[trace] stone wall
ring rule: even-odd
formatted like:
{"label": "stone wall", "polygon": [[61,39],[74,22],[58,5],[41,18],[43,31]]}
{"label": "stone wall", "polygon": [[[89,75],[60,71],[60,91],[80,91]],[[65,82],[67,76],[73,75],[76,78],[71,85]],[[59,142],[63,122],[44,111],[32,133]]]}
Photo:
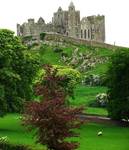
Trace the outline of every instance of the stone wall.
{"label": "stone wall", "polygon": [[44,40],[49,41],[62,42],[71,43],[77,45],[81,44],[89,46],[98,47],[106,48],[111,49],[122,48],[124,47],[116,46],[108,44],[102,42],[92,41],[81,39],[69,37],[58,34],[53,34],[47,33]]}

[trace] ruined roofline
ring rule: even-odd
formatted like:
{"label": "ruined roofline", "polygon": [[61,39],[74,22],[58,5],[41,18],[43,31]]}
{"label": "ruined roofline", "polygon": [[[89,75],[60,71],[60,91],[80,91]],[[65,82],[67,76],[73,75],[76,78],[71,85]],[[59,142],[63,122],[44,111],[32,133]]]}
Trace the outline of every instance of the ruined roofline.
{"label": "ruined roofline", "polygon": [[93,18],[102,17],[102,18],[106,16],[104,15],[92,15],[88,16],[82,17],[82,19],[91,18]]}

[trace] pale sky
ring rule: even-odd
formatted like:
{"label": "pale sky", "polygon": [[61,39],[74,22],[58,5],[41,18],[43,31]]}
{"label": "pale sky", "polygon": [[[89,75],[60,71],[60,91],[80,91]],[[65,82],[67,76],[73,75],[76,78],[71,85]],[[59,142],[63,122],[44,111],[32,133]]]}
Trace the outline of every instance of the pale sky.
{"label": "pale sky", "polygon": [[[105,15],[106,31],[106,43],[114,44],[114,41],[116,45],[125,46],[129,47],[129,0],[72,0],[77,10],[80,10],[81,18],[87,16],[100,14],[101,15]],[[16,24],[18,23],[22,24],[23,22],[27,22],[28,17],[29,18],[34,18],[36,22],[37,20],[40,16],[44,18],[46,22],[50,22],[53,15],[53,12],[56,12],[59,6],[61,6],[63,10],[67,10],[71,0],[0,0],[0,28],[7,28],[12,30],[16,32]]]}

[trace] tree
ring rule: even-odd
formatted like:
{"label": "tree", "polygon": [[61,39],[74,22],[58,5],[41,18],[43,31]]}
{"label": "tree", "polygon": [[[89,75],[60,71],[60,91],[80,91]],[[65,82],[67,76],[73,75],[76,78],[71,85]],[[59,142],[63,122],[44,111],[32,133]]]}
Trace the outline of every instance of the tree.
{"label": "tree", "polygon": [[45,69],[46,73],[41,83],[37,84],[36,88],[36,92],[38,95],[43,97],[43,100],[40,102],[32,102],[26,105],[25,113],[24,118],[23,120],[25,125],[27,125],[32,128],[36,128],[37,142],[40,142],[39,143],[47,146],[48,150],[73,150],[78,147],[78,143],[74,143],[66,141],[65,139],[69,137],[77,136],[79,135],[72,130],[79,127],[80,127],[81,123],[82,123],[79,117],[78,118],[78,114],[82,113],[82,108],[73,108],[65,104],[65,100],[66,98],[69,94],[66,89],[65,82],[67,82],[67,77],[64,77],[57,75],[57,70],[53,68],[50,66],[46,66]]}
{"label": "tree", "polygon": [[24,103],[27,99],[31,99],[32,91],[32,82],[35,75],[39,67],[39,63],[36,57],[32,56],[27,50],[25,46],[22,44],[20,39],[16,36],[14,36],[14,32],[11,31],[6,29],[0,29],[0,114],[1,116],[5,114],[7,112],[19,112],[23,109],[23,105]]}
{"label": "tree", "polygon": [[129,50],[127,49],[119,49],[121,50],[117,50],[115,54],[113,55],[111,59],[111,63],[109,67],[108,74],[108,89],[109,87],[108,93],[109,97],[108,104],[108,111],[109,115],[111,118],[119,120],[124,119],[129,119]]}

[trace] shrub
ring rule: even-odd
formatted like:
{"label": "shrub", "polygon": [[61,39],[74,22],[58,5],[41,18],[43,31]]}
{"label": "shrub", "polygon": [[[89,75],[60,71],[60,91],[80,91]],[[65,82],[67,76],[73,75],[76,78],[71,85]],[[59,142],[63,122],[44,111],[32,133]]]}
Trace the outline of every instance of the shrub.
{"label": "shrub", "polygon": [[46,33],[42,32],[44,33],[40,33],[40,40],[42,40],[43,41],[46,35]]}
{"label": "shrub", "polygon": [[98,104],[98,106],[102,107],[106,107],[107,106],[108,98],[107,94],[105,93],[100,93],[96,95],[96,101]]}
{"label": "shrub", "polygon": [[56,47],[52,50],[56,53],[60,53],[64,51],[61,49],[62,48]]}

